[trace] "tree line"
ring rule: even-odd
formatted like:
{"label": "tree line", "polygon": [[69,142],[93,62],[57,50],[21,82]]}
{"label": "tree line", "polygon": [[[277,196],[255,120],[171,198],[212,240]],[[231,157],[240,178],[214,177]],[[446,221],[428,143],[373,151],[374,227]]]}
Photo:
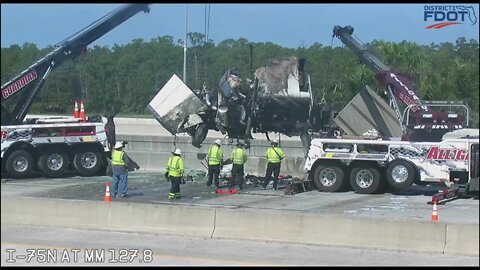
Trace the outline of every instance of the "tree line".
{"label": "tree line", "polygon": [[[31,114],[68,114],[72,113],[74,99],[83,99],[87,115],[102,114],[109,110],[121,115],[150,116],[147,105],[174,73],[183,78],[183,40],[174,41],[172,36],[165,35],[151,40],[135,39],[126,45],[102,46],[89,47],[86,54],[72,61],[68,61],[53,71],[31,109]],[[187,62],[186,83],[193,89],[201,89],[216,90],[220,79],[226,69],[237,67],[243,79],[252,78],[255,69],[266,65],[270,59],[294,56],[306,59],[306,71],[310,74],[312,87],[317,103],[330,103],[342,108],[367,84],[381,94],[383,90],[376,80],[372,71],[360,63],[354,53],[346,47],[332,47],[316,43],[308,47],[286,48],[270,42],[262,43],[249,42],[246,38],[228,39],[216,44],[211,40],[207,41],[202,33],[192,32],[188,34],[190,46],[187,51]],[[376,40],[364,45],[388,66],[405,74],[412,80],[422,100],[455,100],[462,101],[469,107],[473,126],[479,128],[479,42],[473,39],[468,41],[463,37],[457,39],[454,44],[447,42],[438,44],[422,45],[405,41],[398,43]],[[1,49],[1,77],[2,85],[24,70],[35,61],[52,51],[53,47],[39,49],[33,42]],[[250,46],[254,47],[252,61],[250,59]]]}

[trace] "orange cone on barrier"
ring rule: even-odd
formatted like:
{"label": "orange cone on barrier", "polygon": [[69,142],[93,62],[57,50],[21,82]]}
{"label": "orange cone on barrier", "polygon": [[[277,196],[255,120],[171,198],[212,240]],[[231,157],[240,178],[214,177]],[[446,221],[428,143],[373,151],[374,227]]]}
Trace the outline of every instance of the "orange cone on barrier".
{"label": "orange cone on barrier", "polygon": [[105,194],[104,201],[108,203],[109,202],[111,202],[111,197],[110,193],[109,182],[106,182],[106,190]]}
{"label": "orange cone on barrier", "polygon": [[433,201],[433,209],[431,219],[432,222],[437,222],[438,220],[438,214],[437,205],[437,201]]}
{"label": "orange cone on barrier", "polygon": [[74,107],[73,117],[75,118],[79,118],[79,113],[78,102],[79,101],[75,100]]}
{"label": "orange cone on barrier", "polygon": [[80,103],[80,111],[79,118],[83,119],[82,120],[82,122],[86,122],[86,118],[85,113],[83,100],[81,100]]}

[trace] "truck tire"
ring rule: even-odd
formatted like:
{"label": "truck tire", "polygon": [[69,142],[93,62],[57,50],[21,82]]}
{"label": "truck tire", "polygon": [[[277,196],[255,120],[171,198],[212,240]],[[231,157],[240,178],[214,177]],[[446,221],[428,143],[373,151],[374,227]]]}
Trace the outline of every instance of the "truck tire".
{"label": "truck tire", "polygon": [[5,164],[5,168],[8,174],[13,178],[24,178],[28,176],[32,170],[33,166],[33,160],[32,155],[28,152],[24,150],[17,150],[12,152],[7,159]]}
{"label": "truck tire", "polygon": [[193,136],[192,137],[192,145],[198,148],[200,148],[207,135],[208,131],[208,128],[206,124],[204,123],[200,124],[199,124]]}
{"label": "truck tire", "polygon": [[408,187],[412,185],[415,179],[416,174],[416,170],[414,166],[409,162],[401,159],[397,159],[389,163],[386,170],[386,174],[387,180],[390,186],[396,189],[403,189]]}
{"label": "truck tire", "polygon": [[85,176],[90,176],[95,174],[102,168],[103,164],[102,154],[94,147],[88,146],[86,147],[81,147],[76,150],[73,163],[76,170],[80,175]]}
{"label": "truck tire", "polygon": [[43,153],[40,156],[37,163],[38,167],[43,174],[48,177],[59,177],[65,174],[65,173],[68,168],[69,164],[69,160],[68,156],[65,151],[57,147],[49,149],[45,149]]}
{"label": "truck tire", "polygon": [[342,169],[335,165],[327,165],[329,164],[323,165],[321,164],[316,167],[314,171],[313,180],[315,185],[320,191],[327,192],[335,192],[342,188],[344,183],[345,175]]}
{"label": "truck tire", "polygon": [[371,194],[375,193],[379,191],[381,187],[381,175],[379,171],[376,167],[365,165],[359,165],[352,168],[350,175],[350,184],[355,192],[361,194]]}

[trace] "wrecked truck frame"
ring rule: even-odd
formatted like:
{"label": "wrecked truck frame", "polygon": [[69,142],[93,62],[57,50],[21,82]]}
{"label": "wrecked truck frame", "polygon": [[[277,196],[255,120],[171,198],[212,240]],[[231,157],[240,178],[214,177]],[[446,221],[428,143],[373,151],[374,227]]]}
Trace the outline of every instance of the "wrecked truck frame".
{"label": "wrecked truck frame", "polygon": [[248,148],[253,133],[265,133],[268,139],[268,133],[279,133],[289,136],[300,136],[305,149],[308,150],[313,132],[329,137],[334,131],[332,124],[335,111],[333,107],[327,104],[315,104],[309,76],[305,71],[305,59],[299,59],[295,56],[278,59],[273,59],[264,67],[258,68],[250,85],[242,87],[240,73],[234,68],[226,70],[219,82],[218,89],[210,90],[194,91],[174,73],[170,79],[158,92],[148,105],[148,109],[152,112],[157,121],[173,135],[184,133],[191,135],[193,147],[201,148],[209,130],[219,131],[230,139],[236,139],[244,142]]}

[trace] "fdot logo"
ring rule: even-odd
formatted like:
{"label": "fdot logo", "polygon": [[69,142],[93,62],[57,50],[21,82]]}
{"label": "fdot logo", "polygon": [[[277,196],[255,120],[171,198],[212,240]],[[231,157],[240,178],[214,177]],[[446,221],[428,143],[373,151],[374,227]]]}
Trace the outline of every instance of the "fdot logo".
{"label": "fdot logo", "polygon": [[473,6],[457,5],[425,5],[424,8],[424,22],[431,22],[435,23],[425,27],[428,29],[433,29],[431,28],[439,29],[451,25],[469,23],[474,26],[477,22],[477,19],[474,8]]}

